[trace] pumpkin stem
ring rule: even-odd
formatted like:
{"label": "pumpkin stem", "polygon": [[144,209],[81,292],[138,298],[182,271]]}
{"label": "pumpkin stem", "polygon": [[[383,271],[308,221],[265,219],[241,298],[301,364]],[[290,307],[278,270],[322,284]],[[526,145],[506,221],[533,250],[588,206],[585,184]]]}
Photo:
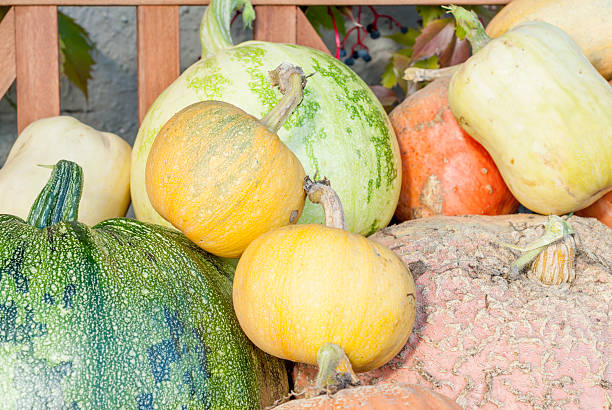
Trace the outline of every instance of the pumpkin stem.
{"label": "pumpkin stem", "polygon": [[567,220],[555,215],[550,215],[548,221],[544,226],[545,230],[544,234],[524,247],[520,247],[503,242],[500,242],[505,246],[524,252],[524,254],[511,264],[510,277],[515,278],[525,266],[531,262],[544,250],[549,246],[554,243],[569,236],[574,234],[573,228]]}
{"label": "pumpkin stem", "polygon": [[200,38],[202,50],[202,58],[210,57],[220,50],[228,48],[233,45],[231,37],[231,21],[233,12],[242,9],[242,16],[244,27],[250,27],[255,17],[255,12],[249,0],[211,0],[202,18],[200,28]]}
{"label": "pumpkin stem", "polygon": [[321,204],[323,208],[325,216],[325,226],[346,230],[346,221],[342,205],[339,197],[335,191],[330,187],[330,181],[326,178],[322,180],[311,180],[310,177],[306,176],[304,182],[304,189],[311,202]]}
{"label": "pumpkin stem", "polygon": [[456,34],[459,39],[467,38],[471,45],[472,53],[475,54],[487,44],[492,39],[486,34],[485,30],[476,13],[459,6],[450,5],[448,6],[443,6],[443,8],[449,11],[455,18],[457,26],[456,29]]}
{"label": "pumpkin stem", "polygon": [[331,343],[326,343],[321,346],[317,353],[317,363],[319,368],[316,380],[316,386],[318,390],[328,393],[332,393],[349,386],[359,385],[360,381],[353,370],[350,362],[343,349],[338,345]]}
{"label": "pumpkin stem", "polygon": [[83,172],[81,167],[77,164],[73,162],[65,160],[60,160],[52,169],[51,175],[48,181],[32,205],[27,221],[27,223],[41,229],[62,221],[75,221],[78,216],[78,208],[82,192],[83,180]]}
{"label": "pumpkin stem", "polygon": [[410,67],[405,70],[403,78],[408,81],[417,82],[429,81],[438,78],[446,76],[450,76],[461,67],[461,63],[456,65],[437,69],[430,69],[415,67]]}
{"label": "pumpkin stem", "polygon": [[306,84],[306,77],[301,68],[288,63],[282,63],[274,70],[269,72],[270,80],[273,86],[278,86],[283,96],[277,104],[264,117],[261,121],[268,129],[275,133],[279,130],[287,119],[301,102],[303,98],[303,90]]}

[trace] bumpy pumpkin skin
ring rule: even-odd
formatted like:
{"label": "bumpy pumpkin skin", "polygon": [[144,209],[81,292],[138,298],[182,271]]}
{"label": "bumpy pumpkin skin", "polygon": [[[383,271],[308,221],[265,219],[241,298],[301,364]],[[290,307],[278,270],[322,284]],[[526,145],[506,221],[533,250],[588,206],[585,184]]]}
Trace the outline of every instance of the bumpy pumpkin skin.
{"label": "bumpy pumpkin skin", "polygon": [[607,79],[612,78],[612,36],[610,36],[610,21],[612,21],[612,0],[537,0],[514,0],[507,5],[491,20],[486,29],[488,35],[492,37],[498,37],[512,27],[522,22],[538,20],[552,24],[562,29],[572,37],[595,68]]}
{"label": "bumpy pumpkin skin", "polygon": [[263,350],[275,356],[298,362],[317,364],[317,351],[325,342],[334,343],[343,348],[354,370],[358,372],[376,368],[391,359],[405,344],[412,328],[416,307],[414,282],[409,271],[390,250],[359,235],[340,229],[311,224],[307,225],[290,225],[265,233],[251,243],[239,260],[234,279],[233,296],[235,311],[242,328],[250,339]]}
{"label": "bumpy pumpkin skin", "polygon": [[395,214],[399,221],[437,215],[457,215],[476,214],[493,215],[513,213],[518,207],[518,203],[509,191],[492,159],[485,149],[459,126],[448,105],[448,88],[451,77],[442,77],[432,82],[406,99],[399,105],[393,109],[389,116],[398,140],[402,162],[402,187],[398,204]]}
{"label": "bumpy pumpkin skin", "polygon": [[489,43],[464,63],[452,77],[449,90],[449,104],[460,125],[489,152],[509,188],[517,200],[527,208],[541,214],[563,214],[586,207],[601,197],[612,188],[612,88],[587,60],[572,39],[560,29],[544,22],[528,22],[517,26]]}
{"label": "bumpy pumpkin skin", "polygon": [[[310,78],[304,92],[304,100],[280,130],[278,136],[300,160],[307,174],[327,177],[335,188],[344,206],[349,231],[368,235],[387,225],[396,208],[401,182],[401,164],[396,138],[387,116],[379,101],[359,76],[341,62],[322,52],[301,46],[255,41],[248,41],[203,58],[190,67],[161,94],[148,111],[140,127],[134,144],[131,175],[132,202],[137,219],[169,226],[150,204],[145,187],[145,166],[152,143],[164,123],[179,110],[197,101],[218,100],[230,103],[260,119],[279,101],[281,93],[269,85],[268,73],[282,62],[289,62],[302,68],[306,74],[317,73]],[[323,223],[324,219],[320,208],[307,200],[299,223]]]}
{"label": "bumpy pumpkin skin", "polygon": [[265,231],[296,222],[303,210],[305,195],[303,190],[304,170],[296,156],[281,142],[279,138],[259,121],[231,104],[215,101],[205,101],[188,106],[170,119],[161,130],[153,144],[147,160],[146,177],[147,192],[152,205],[159,213],[199,246],[216,255],[229,258],[237,258],[250,242]]}
{"label": "bumpy pumpkin skin", "polygon": [[177,231],[126,219],[107,220],[92,228],[76,222],[61,222],[42,230],[26,224],[15,216],[0,215],[0,386],[3,408],[181,408],[258,408],[271,404],[289,391],[284,364],[255,348],[241,331],[232,309],[230,276],[232,272],[216,258],[202,251]]}
{"label": "bumpy pumpkin skin", "polygon": [[328,410],[360,409],[365,410],[461,410],[459,406],[449,398],[420,385],[401,383],[382,383],[377,385],[363,386],[342,390],[333,395],[322,395],[307,399],[293,400],[275,408],[275,410],[323,409]]}

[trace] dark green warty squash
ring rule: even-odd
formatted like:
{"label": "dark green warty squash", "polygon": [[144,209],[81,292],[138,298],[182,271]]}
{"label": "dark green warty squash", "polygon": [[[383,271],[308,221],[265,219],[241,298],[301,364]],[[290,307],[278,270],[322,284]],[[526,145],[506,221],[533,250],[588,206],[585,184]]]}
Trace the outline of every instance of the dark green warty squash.
{"label": "dark green warty squash", "polygon": [[179,233],[159,226],[122,218],[106,220],[91,228],[76,221],[82,185],[82,171],[76,163],[61,160],[53,169],[50,179],[33,206],[27,222],[15,216],[0,214],[0,408],[114,409],[118,408],[161,409],[197,408],[246,409],[266,406],[288,393],[288,379],[283,362],[265,354],[253,346],[242,332],[233,311],[231,282],[232,268],[200,249]]}

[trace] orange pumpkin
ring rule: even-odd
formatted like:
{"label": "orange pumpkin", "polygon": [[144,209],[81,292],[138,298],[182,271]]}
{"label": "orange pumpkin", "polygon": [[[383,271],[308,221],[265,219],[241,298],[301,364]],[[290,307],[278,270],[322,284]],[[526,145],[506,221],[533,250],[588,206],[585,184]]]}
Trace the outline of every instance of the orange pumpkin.
{"label": "orange pumpkin", "polygon": [[578,211],[575,214],[586,217],[592,217],[596,218],[601,222],[611,228],[612,228],[612,190],[598,200],[588,207]]}
{"label": "orange pumpkin", "polygon": [[301,101],[306,80],[301,68],[283,64],[271,73],[272,83],[279,85],[284,97],[261,121],[235,106],[221,101],[204,101],[195,103],[180,110],[160,130],[151,148],[147,161],[145,175],[147,193],[154,209],[200,247],[218,256],[229,258],[238,258],[252,240],[268,230],[297,222],[304,207],[305,195],[302,188],[305,172],[299,160],[279,138],[276,132]]}
{"label": "orange pumpkin", "polygon": [[376,385],[362,386],[354,388],[344,389],[332,395],[323,395],[305,399],[293,400],[275,408],[276,410],[323,409],[327,410],[342,409],[385,410],[458,410],[462,409],[449,398],[420,385],[400,383],[383,383]]}
{"label": "orange pumpkin", "polygon": [[513,213],[518,207],[518,203],[505,184],[495,164],[487,151],[458,125],[448,105],[448,90],[450,77],[441,77],[407,98],[391,112],[389,117],[398,139],[402,161],[402,184],[398,207],[395,215],[401,221],[436,215],[459,215],[474,214],[493,215]]}

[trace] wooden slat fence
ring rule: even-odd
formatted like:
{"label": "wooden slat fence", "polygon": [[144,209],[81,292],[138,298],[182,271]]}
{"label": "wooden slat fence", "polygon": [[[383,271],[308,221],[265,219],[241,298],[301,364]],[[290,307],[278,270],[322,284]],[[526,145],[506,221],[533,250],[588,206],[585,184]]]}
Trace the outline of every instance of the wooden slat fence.
{"label": "wooden slat fence", "polygon": [[[139,122],[143,118],[148,108],[162,91],[180,74],[179,5],[207,5],[207,0],[0,0],[0,6],[13,6],[0,23],[0,96],[1,98],[15,79],[17,91],[17,126],[20,133],[31,121],[60,114],[58,30],[57,32],[57,6],[109,6],[114,5],[137,6],[138,106]],[[254,24],[254,38],[258,40],[300,44],[329,52],[298,6],[303,5],[401,5],[446,4],[449,2],[435,0],[253,0],[257,17]],[[452,4],[504,4],[509,0],[455,0]],[[163,33],[158,29],[163,26]]]}

